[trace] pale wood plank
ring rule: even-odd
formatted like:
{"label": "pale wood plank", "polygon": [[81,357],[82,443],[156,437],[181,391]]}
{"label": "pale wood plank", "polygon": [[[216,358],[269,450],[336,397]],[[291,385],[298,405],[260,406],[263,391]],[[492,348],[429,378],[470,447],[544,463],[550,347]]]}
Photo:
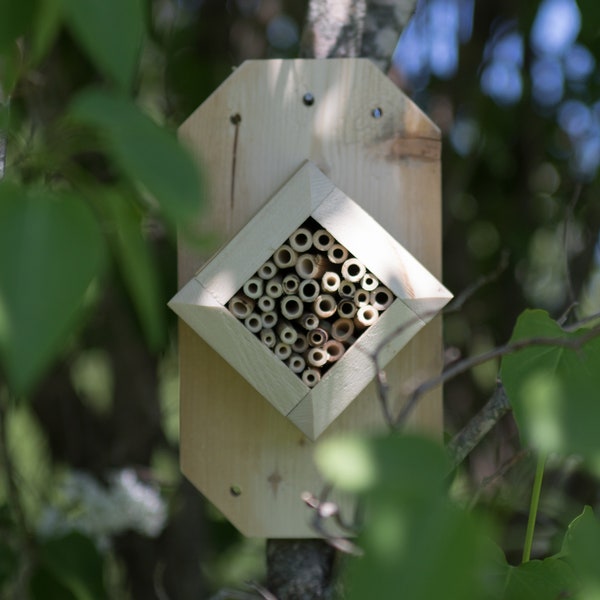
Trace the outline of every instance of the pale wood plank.
{"label": "pale wood plank", "polygon": [[[244,63],[182,126],[179,135],[205,170],[211,207],[197,220],[197,229],[219,233],[224,241],[232,238],[307,159],[313,161],[332,181],[379,222],[436,277],[441,277],[440,162],[410,150],[416,143],[439,145],[439,132],[424,115],[367,61],[342,60],[316,61],[277,61]],[[314,537],[308,523],[309,513],[299,497],[303,490],[319,492],[322,482],[311,459],[313,444],[303,435],[186,325],[180,327],[180,340],[182,467],[185,473],[245,534],[275,537]],[[393,410],[399,409],[403,401],[398,391],[440,371],[441,362],[441,321],[435,318],[393,359],[387,369]],[[374,386],[371,382],[324,433],[324,437],[359,429],[365,430],[384,429]],[[440,436],[441,428],[441,392],[437,389],[423,398],[411,421],[414,425]],[[181,242],[179,262],[180,283],[185,284],[203,264],[207,254]],[[232,170],[235,129],[229,117],[240,113],[235,175]],[[309,90],[315,97],[315,105],[306,108],[300,99]],[[231,497],[229,486],[239,484],[243,491],[239,498]],[[370,114],[373,107],[383,108],[383,118],[375,120]],[[277,486],[268,481],[274,473],[283,479]],[[347,509],[346,499],[333,496]]]}

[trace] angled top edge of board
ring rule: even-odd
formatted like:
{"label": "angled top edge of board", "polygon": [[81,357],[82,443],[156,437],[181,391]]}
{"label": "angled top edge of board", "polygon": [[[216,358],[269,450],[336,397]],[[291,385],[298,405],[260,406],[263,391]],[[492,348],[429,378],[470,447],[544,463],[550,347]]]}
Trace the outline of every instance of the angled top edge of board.
{"label": "angled top edge of board", "polygon": [[180,126],[179,133],[185,136],[186,130],[194,127],[195,122],[203,117],[203,109],[215,103],[222,103],[229,94],[231,86],[243,85],[244,80],[250,83],[258,94],[282,94],[287,102],[292,93],[300,103],[304,93],[310,92],[317,103],[323,95],[318,93],[345,85],[350,92],[355,85],[362,85],[373,97],[373,108],[378,110],[377,98],[383,95],[388,103],[392,102],[395,110],[403,110],[404,116],[403,130],[399,132],[401,138],[420,138],[436,141],[441,140],[441,131],[433,122],[413,101],[367,58],[285,59],[247,60],[234,70],[213,92]]}

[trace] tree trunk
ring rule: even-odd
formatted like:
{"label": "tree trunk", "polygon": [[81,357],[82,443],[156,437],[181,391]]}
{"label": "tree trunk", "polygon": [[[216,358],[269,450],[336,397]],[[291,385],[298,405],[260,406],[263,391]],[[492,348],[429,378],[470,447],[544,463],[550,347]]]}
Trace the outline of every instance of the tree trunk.
{"label": "tree trunk", "polygon": [[[310,0],[305,28],[302,37],[301,56],[308,58],[361,57],[369,58],[384,72],[388,71],[393,53],[401,33],[414,12],[417,0]],[[320,540],[267,540],[267,585],[269,590],[279,600],[327,600],[336,597],[335,569],[336,551],[327,542]]]}

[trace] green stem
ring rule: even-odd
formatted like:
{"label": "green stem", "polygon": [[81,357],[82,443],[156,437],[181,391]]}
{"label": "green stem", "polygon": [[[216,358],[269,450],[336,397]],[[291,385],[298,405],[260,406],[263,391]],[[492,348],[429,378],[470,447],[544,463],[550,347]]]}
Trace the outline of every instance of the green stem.
{"label": "green stem", "polygon": [[538,458],[532,492],[529,515],[523,551],[522,565],[530,560],[532,546],[535,526],[540,498],[544,470],[546,459],[546,454],[542,453]]}

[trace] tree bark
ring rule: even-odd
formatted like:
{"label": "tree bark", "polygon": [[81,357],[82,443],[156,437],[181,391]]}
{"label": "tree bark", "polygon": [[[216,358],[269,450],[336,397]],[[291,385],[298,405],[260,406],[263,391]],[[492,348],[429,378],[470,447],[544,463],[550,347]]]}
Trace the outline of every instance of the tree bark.
{"label": "tree bark", "polygon": [[310,0],[305,28],[302,38],[301,56],[306,58],[361,57],[370,58],[382,71],[387,72],[395,48],[401,33],[413,14],[416,6],[416,0]]}
{"label": "tree bark", "polygon": [[[417,0],[310,0],[305,28],[302,37],[300,55],[305,58],[364,57],[371,59],[385,73],[389,68],[393,53],[402,31],[414,12]],[[335,568],[336,550],[323,540],[267,540],[267,587],[280,600],[329,600],[336,596]]]}

